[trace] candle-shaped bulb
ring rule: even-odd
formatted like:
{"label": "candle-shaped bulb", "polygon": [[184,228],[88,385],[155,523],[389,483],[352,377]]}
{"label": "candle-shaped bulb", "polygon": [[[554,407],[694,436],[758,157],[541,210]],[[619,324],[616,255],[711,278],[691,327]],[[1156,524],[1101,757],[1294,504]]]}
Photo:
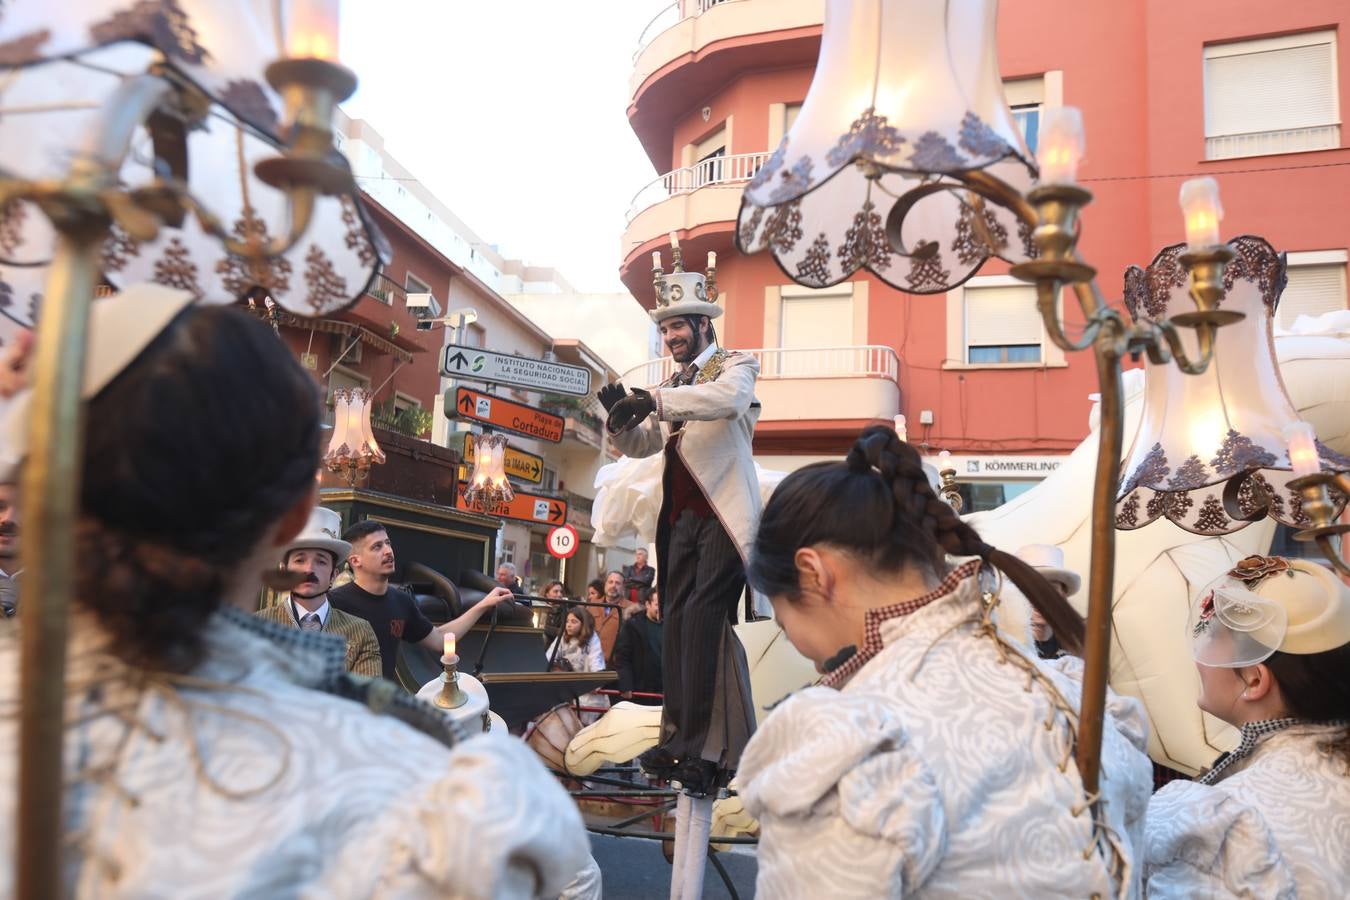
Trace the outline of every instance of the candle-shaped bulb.
{"label": "candle-shaped bulb", "polygon": [[951,455],[950,451],[943,450],[938,453],[938,467],[940,471],[952,470]]}
{"label": "candle-shaped bulb", "polygon": [[1085,135],[1081,112],[1077,107],[1046,107],[1042,113],[1038,139],[1037,160],[1040,171],[1039,180],[1041,184],[1075,184],[1078,166],[1085,152]]}
{"label": "candle-shaped bulb", "polygon": [[1180,188],[1179,202],[1184,215],[1186,240],[1189,250],[1196,251],[1220,244],[1219,223],[1224,216],[1219,197],[1218,182],[1211,176],[1186,180]]}
{"label": "candle-shaped bulb", "polygon": [[1302,477],[1319,473],[1321,468],[1315,433],[1310,423],[1299,421],[1284,428],[1284,436],[1287,442],[1289,462],[1295,476]]}
{"label": "candle-shaped bulb", "polygon": [[652,266],[654,270],[662,270],[662,265],[661,255],[660,251],[652,251]]}
{"label": "candle-shaped bulb", "polygon": [[907,420],[906,416],[901,414],[894,417],[894,428],[901,441],[907,441]]}
{"label": "candle-shaped bulb", "polygon": [[447,631],[444,636],[443,643],[443,655],[446,657],[455,657],[457,647],[456,636],[452,631]]}
{"label": "candle-shaped bulb", "polygon": [[287,36],[287,55],[291,58],[312,58],[333,61],[338,60],[339,0],[291,0]]}
{"label": "candle-shaped bulb", "polygon": [[709,251],[707,255],[707,268],[712,269],[716,268],[716,253],[713,251]]}
{"label": "candle-shaped bulb", "polygon": [[672,249],[679,249],[679,243],[676,231],[673,230],[669,232],[669,242]]}

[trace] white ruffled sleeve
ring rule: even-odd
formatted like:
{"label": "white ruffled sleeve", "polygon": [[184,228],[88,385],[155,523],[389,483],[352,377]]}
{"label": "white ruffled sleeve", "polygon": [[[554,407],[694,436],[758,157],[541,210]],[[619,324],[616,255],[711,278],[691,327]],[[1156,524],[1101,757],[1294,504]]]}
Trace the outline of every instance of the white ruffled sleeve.
{"label": "white ruffled sleeve", "polygon": [[1190,782],[1171,782],[1156,793],[1150,803],[1145,830],[1144,859],[1147,896],[1151,898],[1183,898],[1225,896],[1259,897],[1283,900],[1296,897],[1296,884],[1292,873],[1259,811],[1232,798],[1219,787]]}
{"label": "white ruffled sleeve", "polygon": [[934,776],[908,741],[899,716],[885,695],[862,692],[843,694],[829,688],[815,687],[801,691],[782,703],[763,723],[746,748],[735,784],[746,809],[761,822],[757,895],[768,897],[872,898],[907,894],[926,880],[946,852],[945,814]]}
{"label": "white ruffled sleeve", "polygon": [[[1140,752],[1147,753],[1148,745],[1149,721],[1142,702],[1136,698],[1118,693],[1108,687],[1106,705],[1106,713],[1119,732]],[[1081,696],[1084,673],[1084,661],[1079,657],[1066,656],[1051,660],[1042,660],[1039,664],[1062,675],[1075,685],[1077,694]]]}
{"label": "white ruffled sleeve", "polygon": [[394,844],[389,846],[378,896],[429,898],[515,898],[556,897],[593,867],[587,835],[574,803],[523,742],[512,737],[490,733],[470,739],[452,751],[447,772],[429,788],[411,797],[396,826]]}

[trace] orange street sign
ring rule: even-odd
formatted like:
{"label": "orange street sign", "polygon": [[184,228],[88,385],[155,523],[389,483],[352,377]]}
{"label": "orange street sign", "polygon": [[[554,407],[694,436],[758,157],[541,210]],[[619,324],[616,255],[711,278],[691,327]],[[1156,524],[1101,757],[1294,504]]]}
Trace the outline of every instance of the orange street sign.
{"label": "orange street sign", "polygon": [[[541,484],[544,465],[543,459],[539,456],[509,447],[505,448],[504,463],[505,475],[536,484]],[[464,463],[471,467],[475,461],[475,447],[472,434],[466,433],[463,443],[462,456]],[[466,481],[468,476],[462,476]]]}
{"label": "orange street sign", "polygon": [[471,504],[466,501],[465,492],[468,487],[467,482],[460,482],[455,499],[455,509],[538,524],[561,525],[565,522],[568,506],[565,500],[517,491],[511,501],[504,503],[495,502]]}
{"label": "orange street sign", "polygon": [[561,442],[564,430],[564,419],[551,413],[468,388],[457,387],[453,406],[447,405],[447,415],[470,421],[476,421],[504,431],[509,431],[531,438],[557,443]]}

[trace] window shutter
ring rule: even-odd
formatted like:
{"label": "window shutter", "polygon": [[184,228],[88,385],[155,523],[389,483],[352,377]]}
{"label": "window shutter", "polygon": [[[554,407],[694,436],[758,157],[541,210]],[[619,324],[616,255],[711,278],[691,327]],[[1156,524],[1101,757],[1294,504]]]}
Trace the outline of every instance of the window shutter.
{"label": "window shutter", "polygon": [[965,293],[966,346],[1041,345],[1043,328],[1036,304],[1036,290],[1029,286],[992,286],[988,287],[966,287]]}
{"label": "window shutter", "polygon": [[798,297],[783,297],[781,311],[781,347],[786,349],[846,347],[852,345],[852,296],[836,294]]}
{"label": "window shutter", "polygon": [[1231,45],[1206,48],[1205,73],[1205,125],[1207,137],[1290,130],[1332,125],[1338,122],[1336,97],[1334,43],[1329,33],[1316,37],[1317,42],[1300,46],[1261,50],[1255,42],[1247,53]]}
{"label": "window shutter", "polygon": [[1324,313],[1347,308],[1346,265],[1342,263],[1310,265],[1291,265],[1288,269],[1288,282],[1277,307],[1278,320],[1285,329],[1291,328],[1300,315],[1318,316]]}

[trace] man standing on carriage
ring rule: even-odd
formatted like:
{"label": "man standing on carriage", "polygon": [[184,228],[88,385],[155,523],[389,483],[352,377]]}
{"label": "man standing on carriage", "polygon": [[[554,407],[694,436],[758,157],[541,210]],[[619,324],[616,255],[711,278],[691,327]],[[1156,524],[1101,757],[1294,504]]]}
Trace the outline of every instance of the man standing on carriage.
{"label": "man standing on carriage", "polygon": [[607,427],[617,447],[632,458],[664,453],[663,493],[657,527],[657,578],[664,622],[663,649],[665,694],[660,745],[642,756],[642,764],[649,773],[671,777],[693,801],[694,818],[710,809],[712,796],[729,781],[754,726],[747,659],[732,627],[745,587],[745,563],[761,504],[753,462],[751,442],[760,407],[753,394],[759,366],[753,357],[719,348],[711,321],[723,313],[703,274],[684,271],[677,243],[672,273],[654,268],[656,306],[651,314],[677,367],[672,377],[654,389],[626,391],[621,383],[606,386],[598,394],[608,413]]}

